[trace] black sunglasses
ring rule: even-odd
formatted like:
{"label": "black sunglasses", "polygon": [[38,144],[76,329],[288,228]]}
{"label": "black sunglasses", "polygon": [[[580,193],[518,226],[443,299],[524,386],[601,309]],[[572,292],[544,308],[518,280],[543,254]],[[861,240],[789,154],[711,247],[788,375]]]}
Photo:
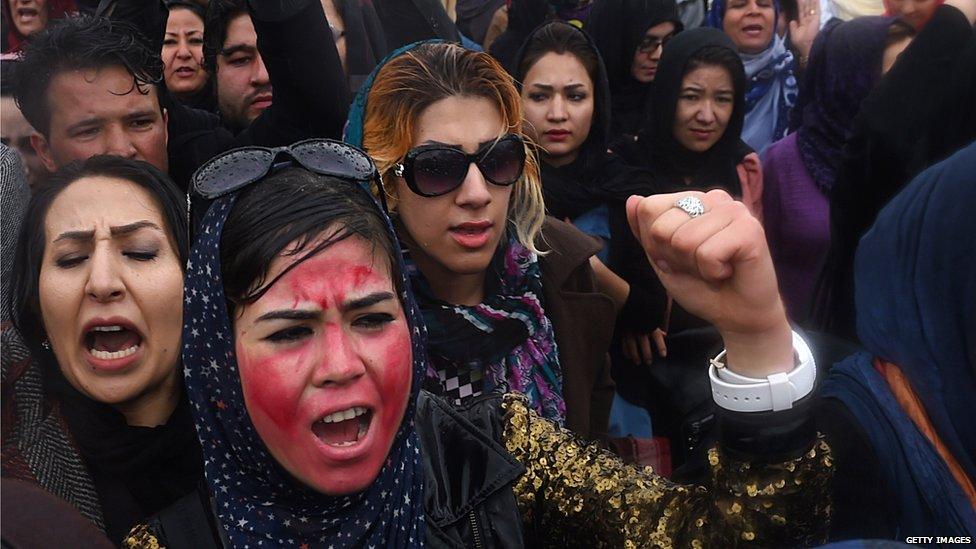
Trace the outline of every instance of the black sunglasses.
{"label": "black sunglasses", "polygon": [[[361,183],[376,182],[383,211],[388,211],[381,181],[373,162],[364,151],[342,142],[326,139],[308,139],[288,146],[272,148],[252,146],[235,149],[216,156],[201,166],[192,176],[192,187],[203,197],[212,200],[240,189],[263,178],[267,175],[288,166],[298,165],[314,173],[350,180]],[[279,160],[283,156],[287,158]]]}
{"label": "black sunglasses", "polygon": [[475,163],[487,181],[500,186],[509,186],[515,183],[523,173],[526,157],[523,140],[518,135],[510,134],[486,144],[473,154],[468,154],[454,147],[438,144],[425,145],[410,150],[403,161],[394,166],[394,175],[404,178],[409,188],[416,194],[427,197],[433,197],[446,194],[456,189],[463,183],[471,163]]}

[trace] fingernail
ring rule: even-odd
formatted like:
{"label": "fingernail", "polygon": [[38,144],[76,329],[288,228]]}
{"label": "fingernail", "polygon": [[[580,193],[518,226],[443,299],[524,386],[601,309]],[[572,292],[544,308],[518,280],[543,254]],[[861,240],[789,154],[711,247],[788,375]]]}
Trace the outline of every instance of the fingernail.
{"label": "fingernail", "polygon": [[671,269],[669,264],[664,260],[660,260],[656,260],[655,263],[659,269],[660,270],[665,273],[671,273]]}

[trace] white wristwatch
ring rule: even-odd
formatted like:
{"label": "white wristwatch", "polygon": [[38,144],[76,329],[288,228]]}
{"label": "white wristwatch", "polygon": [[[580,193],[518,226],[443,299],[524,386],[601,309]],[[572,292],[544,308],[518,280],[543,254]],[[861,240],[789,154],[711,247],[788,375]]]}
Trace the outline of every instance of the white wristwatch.
{"label": "white wristwatch", "polygon": [[798,362],[790,372],[773,374],[764,378],[750,378],[731,371],[721,363],[725,355],[724,349],[715,359],[710,360],[709,375],[714,400],[720,406],[729,410],[741,412],[779,411],[792,408],[793,403],[803,398],[812,392],[816,379],[816,365],[811,351],[803,339],[794,330],[792,334],[794,353]]}

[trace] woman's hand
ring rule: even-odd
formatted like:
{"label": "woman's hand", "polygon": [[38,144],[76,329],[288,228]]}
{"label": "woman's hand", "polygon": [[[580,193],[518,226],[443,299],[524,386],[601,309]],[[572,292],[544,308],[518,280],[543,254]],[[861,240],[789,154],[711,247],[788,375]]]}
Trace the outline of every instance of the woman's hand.
{"label": "woman's hand", "polygon": [[[725,343],[729,368],[745,376],[761,378],[774,373],[789,371],[793,366],[791,331],[779,293],[774,270],[761,225],[748,211],[746,207],[720,189],[705,193],[695,191],[630,198],[626,206],[629,223],[661,281],[672,297],[688,311],[713,324],[720,332]],[[688,196],[698,197],[704,205],[705,213],[695,218],[675,206],[675,201]]]}
{"label": "woman's hand", "polygon": [[789,21],[790,39],[800,54],[800,65],[805,67],[808,62],[813,43],[820,29],[820,9],[819,0],[798,0],[798,20]]}

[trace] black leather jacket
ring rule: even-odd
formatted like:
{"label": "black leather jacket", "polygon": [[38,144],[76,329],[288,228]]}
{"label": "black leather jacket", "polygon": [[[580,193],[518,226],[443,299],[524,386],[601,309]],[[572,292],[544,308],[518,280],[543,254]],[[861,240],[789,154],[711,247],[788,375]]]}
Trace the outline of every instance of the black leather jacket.
{"label": "black leather jacket", "polygon": [[456,408],[422,390],[418,402],[417,416],[427,420],[417,423],[425,466],[425,508],[428,527],[427,544],[432,547],[458,548],[465,547],[523,547],[522,521],[512,487],[525,469],[500,443],[504,428],[499,396],[487,395],[477,398],[466,407]]}
{"label": "black leather jacket", "polygon": [[[524,546],[522,524],[512,486],[526,469],[501,445],[503,422],[500,395],[485,395],[477,398],[466,407],[455,408],[426,391],[420,391],[417,416],[425,420],[415,423],[421,442],[425,468],[425,510],[428,527],[427,546],[445,548],[511,548]],[[151,539],[170,549],[215,549],[228,546],[222,537],[207,487],[204,483],[197,491],[179,500],[135,529],[124,545],[132,547],[153,546]]]}

